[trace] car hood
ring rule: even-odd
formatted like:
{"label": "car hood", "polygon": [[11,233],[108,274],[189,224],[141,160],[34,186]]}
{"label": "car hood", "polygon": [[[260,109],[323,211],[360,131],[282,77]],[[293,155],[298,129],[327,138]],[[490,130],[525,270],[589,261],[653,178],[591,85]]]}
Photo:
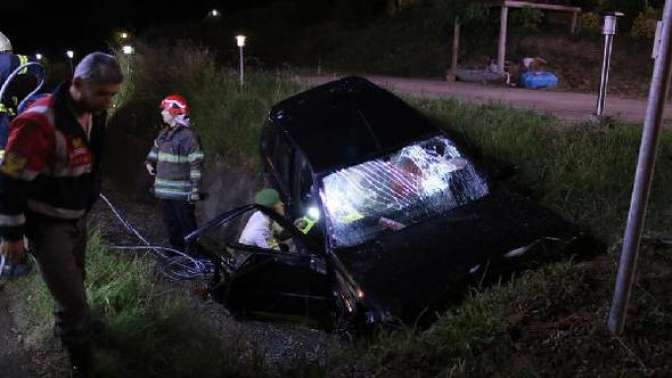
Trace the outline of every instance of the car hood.
{"label": "car hood", "polygon": [[472,203],[425,222],[407,227],[399,231],[383,233],[375,240],[356,247],[334,251],[337,256],[364,292],[367,304],[402,318],[411,319],[427,307],[463,290],[465,279],[489,262],[493,264],[506,255],[514,255],[543,238],[567,240],[579,234],[577,228],[546,208],[541,207],[518,195],[502,190],[497,190]]}

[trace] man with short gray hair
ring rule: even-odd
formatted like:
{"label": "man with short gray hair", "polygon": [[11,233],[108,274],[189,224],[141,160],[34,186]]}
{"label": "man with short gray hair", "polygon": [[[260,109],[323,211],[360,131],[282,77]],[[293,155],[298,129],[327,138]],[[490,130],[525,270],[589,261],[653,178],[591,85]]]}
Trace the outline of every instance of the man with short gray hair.
{"label": "man with short gray hair", "polygon": [[91,355],[90,344],[91,322],[84,284],[85,272],[85,254],[87,239],[86,216],[96,200],[100,189],[100,167],[105,135],[106,110],[112,107],[114,96],[119,92],[123,78],[122,70],[113,56],[97,52],[87,55],[77,66],[72,81],[62,84],[50,95],[37,101],[12,121],[4,160],[0,166],[0,236],[2,240],[0,251],[10,261],[19,261],[25,255],[23,236],[27,237],[43,278],[56,304],[56,330],[69,354],[74,375],[87,377],[91,369]]}

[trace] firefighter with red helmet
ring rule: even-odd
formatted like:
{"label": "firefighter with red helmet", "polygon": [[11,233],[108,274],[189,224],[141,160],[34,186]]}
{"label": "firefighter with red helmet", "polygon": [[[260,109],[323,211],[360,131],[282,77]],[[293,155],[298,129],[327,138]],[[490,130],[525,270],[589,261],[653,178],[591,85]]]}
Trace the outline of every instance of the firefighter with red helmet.
{"label": "firefighter with red helmet", "polygon": [[160,106],[162,120],[165,126],[154,141],[153,145],[145,161],[145,165],[150,175],[154,176],[153,193],[160,201],[163,216],[169,235],[169,241],[172,247],[181,251],[185,251],[184,237],[196,229],[197,225],[195,215],[195,203],[201,199],[201,181],[204,156],[198,137],[190,122],[190,108],[185,98],[178,95],[171,95],[162,100]]}

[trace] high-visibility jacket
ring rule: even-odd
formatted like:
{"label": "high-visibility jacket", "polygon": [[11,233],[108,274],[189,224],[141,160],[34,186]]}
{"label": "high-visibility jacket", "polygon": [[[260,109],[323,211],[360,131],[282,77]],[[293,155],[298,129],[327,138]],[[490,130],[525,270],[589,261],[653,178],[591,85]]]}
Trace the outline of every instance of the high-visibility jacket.
{"label": "high-visibility jacket", "polygon": [[[12,73],[19,67],[34,60],[25,55],[14,54],[7,52],[0,52],[0,87],[2,86]],[[5,113],[11,116],[15,115],[15,109],[18,104],[18,98],[6,94],[6,98],[1,99],[5,101],[0,103],[0,113]],[[19,73],[21,75],[35,72],[33,67],[23,68]]]}
{"label": "high-visibility jacket", "polygon": [[[20,99],[16,93],[5,93],[5,97],[0,102],[0,163],[3,159],[9,131],[9,125],[11,120],[16,114],[16,108]],[[0,52],[0,88],[12,73],[19,67],[33,60],[25,55],[19,55],[8,52]],[[25,68],[19,72],[22,74],[32,73],[31,68]],[[27,91],[24,95],[28,95]]]}
{"label": "high-visibility jacket", "polygon": [[200,187],[204,157],[199,140],[194,130],[190,127],[179,124],[173,127],[166,127],[162,129],[147,157],[145,161],[155,167],[154,193],[156,198],[189,201],[199,200]]}
{"label": "high-visibility jacket", "polygon": [[105,134],[106,113],[75,115],[69,91],[70,83],[65,83],[58,87],[54,93],[34,102],[28,109],[16,117],[11,123],[5,158],[0,165],[0,236],[8,240],[19,240],[23,237],[26,214],[34,213],[57,220],[78,220],[91,208],[98,196],[100,188],[100,167]]}
{"label": "high-visibility jacket", "polygon": [[[8,52],[0,52],[0,83],[4,83],[4,82],[15,69],[33,60],[29,57],[25,55],[15,54]],[[29,72],[29,68],[24,68],[19,74],[24,74]]]}

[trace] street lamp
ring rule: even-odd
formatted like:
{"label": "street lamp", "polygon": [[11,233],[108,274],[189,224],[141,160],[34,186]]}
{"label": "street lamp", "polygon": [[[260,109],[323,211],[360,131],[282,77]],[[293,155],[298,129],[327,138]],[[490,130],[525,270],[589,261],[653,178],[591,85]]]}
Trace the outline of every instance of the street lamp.
{"label": "street lamp", "polygon": [[126,32],[122,32],[120,35],[121,39],[124,40],[129,38],[129,34]]}
{"label": "street lamp", "polygon": [[43,55],[41,53],[37,53],[35,54],[35,58],[37,61],[41,61],[43,59]]}
{"label": "street lamp", "polygon": [[625,15],[620,12],[608,12],[603,14],[604,16],[604,22],[602,30],[602,33],[605,37],[601,75],[600,86],[598,94],[598,98],[596,112],[596,116],[602,117],[604,113],[606,105],[606,99],[610,65],[613,48],[613,41],[616,31],[617,17],[621,17]]}
{"label": "street lamp", "polygon": [[242,35],[238,35],[235,37],[237,44],[239,48],[240,61],[239,65],[240,79],[240,86],[242,87],[244,83],[244,56],[243,49],[245,45],[246,36]]}
{"label": "street lamp", "polygon": [[208,14],[209,16],[214,17],[218,17],[222,14],[216,9],[212,9]]}
{"label": "street lamp", "polygon": [[66,55],[69,60],[71,71],[71,72],[74,76],[74,68],[73,64],[74,52],[73,50],[67,50],[66,53]]}
{"label": "street lamp", "polygon": [[133,46],[129,45],[125,45],[123,46],[122,47],[122,53],[126,55],[131,55],[134,53],[134,49]]}

